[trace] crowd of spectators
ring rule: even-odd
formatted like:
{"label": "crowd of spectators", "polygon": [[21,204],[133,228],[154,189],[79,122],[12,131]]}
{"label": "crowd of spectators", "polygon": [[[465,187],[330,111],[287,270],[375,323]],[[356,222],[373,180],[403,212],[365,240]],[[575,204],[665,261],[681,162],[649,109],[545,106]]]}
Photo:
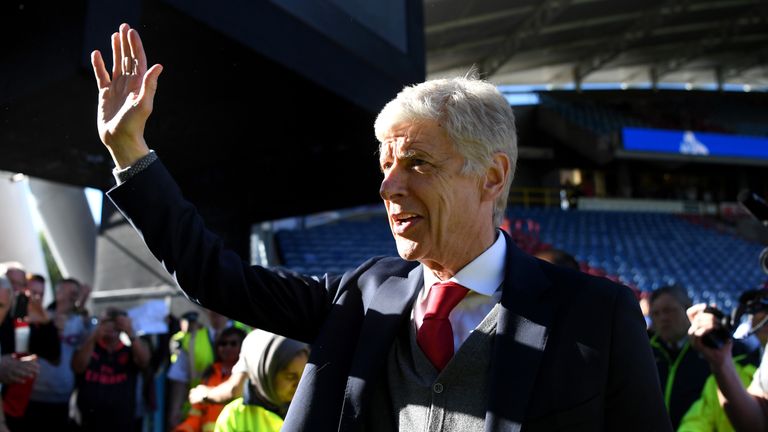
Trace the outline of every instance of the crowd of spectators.
{"label": "crowd of spectators", "polygon": [[[85,308],[92,288],[73,278],[60,279],[53,285],[54,301],[47,305],[42,304],[47,280],[41,275],[28,273],[20,262],[0,263],[0,383],[3,397],[0,412],[0,432],[73,431],[93,431],[138,432],[146,430],[163,430],[184,432],[242,430],[237,428],[246,424],[246,430],[279,431],[308,357],[309,347],[301,343],[250,328],[212,311],[207,311],[207,320],[200,319],[197,311],[183,313],[176,331],[166,335],[138,335],[127,311],[114,307],[107,307],[95,317]],[[157,373],[164,377],[168,389],[166,403],[159,405],[153,379]],[[164,405],[163,424],[157,428],[147,420],[152,412]]]}

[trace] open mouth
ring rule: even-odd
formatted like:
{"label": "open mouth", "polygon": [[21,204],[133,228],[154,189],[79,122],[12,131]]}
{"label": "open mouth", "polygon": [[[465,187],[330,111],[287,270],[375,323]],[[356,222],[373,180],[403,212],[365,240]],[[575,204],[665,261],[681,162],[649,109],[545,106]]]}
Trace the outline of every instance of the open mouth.
{"label": "open mouth", "polygon": [[412,213],[400,213],[392,216],[393,223],[393,227],[396,234],[401,234],[405,232],[411,228],[422,219],[422,217]]}

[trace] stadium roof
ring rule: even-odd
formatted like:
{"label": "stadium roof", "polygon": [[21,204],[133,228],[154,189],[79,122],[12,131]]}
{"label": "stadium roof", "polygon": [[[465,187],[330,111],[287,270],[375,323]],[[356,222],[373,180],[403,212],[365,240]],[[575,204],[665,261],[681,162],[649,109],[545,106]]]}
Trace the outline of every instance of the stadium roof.
{"label": "stadium roof", "polygon": [[429,78],[466,73],[474,64],[482,75],[500,85],[544,84],[548,88],[569,88],[590,83],[623,83],[623,87],[647,87],[657,83],[684,83],[689,88],[717,88],[718,83],[736,85],[754,90],[768,90],[768,1],[761,0],[430,0],[424,0],[427,61],[427,74]]}

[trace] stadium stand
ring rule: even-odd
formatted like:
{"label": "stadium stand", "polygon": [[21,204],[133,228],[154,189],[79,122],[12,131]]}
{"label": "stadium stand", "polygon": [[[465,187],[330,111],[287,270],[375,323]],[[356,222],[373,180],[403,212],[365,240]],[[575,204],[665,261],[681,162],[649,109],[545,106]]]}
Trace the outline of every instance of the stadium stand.
{"label": "stadium stand", "polygon": [[[765,277],[755,262],[763,246],[742,239],[718,228],[700,218],[666,213],[609,211],[563,211],[555,208],[535,207],[528,208],[514,207],[508,213],[511,220],[510,229],[517,243],[530,253],[542,248],[554,247],[570,252],[581,263],[582,269],[592,274],[611,278],[642,291],[649,291],[664,285],[678,284],[686,288],[694,302],[713,302],[729,310],[744,290],[760,286]],[[339,273],[352,268],[371,256],[396,254],[396,250],[384,215],[376,215],[369,218],[336,222],[308,229],[279,231],[276,236],[283,266],[295,271],[312,274]]]}

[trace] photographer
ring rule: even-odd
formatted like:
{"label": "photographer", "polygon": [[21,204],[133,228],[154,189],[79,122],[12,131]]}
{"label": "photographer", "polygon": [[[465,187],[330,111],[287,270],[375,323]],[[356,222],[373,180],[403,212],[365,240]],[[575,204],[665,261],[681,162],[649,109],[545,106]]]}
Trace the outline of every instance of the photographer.
{"label": "photographer", "polygon": [[[736,431],[765,431],[768,427],[768,372],[768,359],[764,355],[760,367],[755,374],[751,384],[746,390],[734,364],[732,353],[733,339],[726,337],[719,348],[713,348],[708,341],[715,335],[722,333],[724,327],[721,319],[703,304],[697,304],[686,311],[692,324],[689,331],[692,346],[702,354],[709,364],[717,384],[719,401]],[[768,315],[768,309],[765,305],[766,292],[752,300],[747,308],[752,315],[753,323],[761,323]],[[755,329],[762,343],[765,344],[768,328],[764,326],[759,330]]]}
{"label": "photographer", "polygon": [[109,307],[100,317],[98,323],[81,347],[76,350],[71,361],[72,370],[78,375],[78,393],[77,404],[82,417],[81,432],[98,431],[129,432],[137,430],[138,425],[135,417],[136,389],[136,382],[140,369],[149,365],[150,351],[142,339],[135,337],[131,320],[125,311]]}

